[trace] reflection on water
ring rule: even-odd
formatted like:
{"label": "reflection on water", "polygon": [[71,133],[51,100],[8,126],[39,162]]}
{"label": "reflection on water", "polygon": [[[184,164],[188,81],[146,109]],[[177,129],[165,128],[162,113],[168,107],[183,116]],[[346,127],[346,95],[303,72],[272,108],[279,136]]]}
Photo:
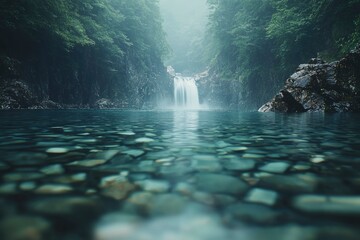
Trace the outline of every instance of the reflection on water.
{"label": "reflection on water", "polygon": [[198,139],[198,130],[199,112],[197,111],[174,111],[173,114],[173,142],[175,147],[181,147],[179,146],[186,147],[186,146],[190,148],[192,143],[197,141]]}
{"label": "reflection on water", "polygon": [[139,239],[190,240],[229,239],[251,240],[264,239],[276,240],[289,239],[358,239],[359,225],[356,220],[360,215],[360,116],[355,114],[298,114],[294,115],[204,111],[89,111],[70,110],[66,111],[0,111],[0,170],[1,174],[0,191],[0,239],[10,240],[21,239],[90,240]]}

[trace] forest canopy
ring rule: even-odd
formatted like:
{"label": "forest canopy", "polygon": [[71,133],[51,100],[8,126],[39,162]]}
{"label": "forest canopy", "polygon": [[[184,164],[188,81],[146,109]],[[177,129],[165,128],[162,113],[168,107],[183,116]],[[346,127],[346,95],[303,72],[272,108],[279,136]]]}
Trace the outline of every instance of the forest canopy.
{"label": "forest canopy", "polygon": [[[64,102],[73,102],[72,98],[80,98],[81,103],[86,104],[100,97],[121,98],[126,90],[129,72],[134,68],[147,80],[162,64],[162,58],[168,54],[168,47],[162,27],[162,20],[159,9],[158,1],[138,0],[84,0],[80,1],[66,0],[59,1],[55,0],[0,0],[0,33],[2,37],[0,41],[0,51],[2,60],[7,57],[19,61],[22,65],[22,69],[28,67],[36,70],[33,77],[36,81],[35,86],[45,85],[49,87],[45,91],[43,86],[40,92],[47,92],[49,98],[55,101]],[[75,87],[81,92],[80,96],[74,93]],[[133,91],[140,91],[143,89],[136,89]],[[70,92],[75,96],[68,96]],[[55,71],[62,74],[53,74]],[[59,93],[60,88],[63,93]]]}
{"label": "forest canopy", "polygon": [[339,58],[360,43],[360,0],[305,0],[301,1],[287,0],[207,0],[211,10],[208,36],[207,56],[213,70],[220,74],[222,81],[228,80],[238,82],[240,91],[236,101],[245,101],[253,106],[258,107],[278,90],[288,75],[293,72],[298,64],[306,62],[313,57],[319,57],[328,61]]}

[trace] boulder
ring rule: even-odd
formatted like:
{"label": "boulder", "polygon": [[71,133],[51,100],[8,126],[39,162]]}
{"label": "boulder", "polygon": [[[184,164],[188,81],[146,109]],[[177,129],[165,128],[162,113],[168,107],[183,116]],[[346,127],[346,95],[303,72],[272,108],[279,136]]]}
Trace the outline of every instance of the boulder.
{"label": "boulder", "polygon": [[307,112],[356,112],[360,111],[360,46],[338,62],[327,63],[318,58],[310,60],[309,64],[301,64],[295,73],[290,76],[286,81],[284,88],[270,101],[262,106],[258,112],[282,112],[286,113]]}

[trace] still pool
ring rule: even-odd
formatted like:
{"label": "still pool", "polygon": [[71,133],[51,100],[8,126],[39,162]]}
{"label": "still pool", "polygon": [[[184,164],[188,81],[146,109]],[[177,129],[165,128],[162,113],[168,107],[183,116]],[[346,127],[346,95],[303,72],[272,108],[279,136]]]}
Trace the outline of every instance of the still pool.
{"label": "still pool", "polygon": [[0,111],[0,239],[9,240],[209,240],[235,239],[240,240],[271,240],[360,239],[360,114],[300,114],[246,113],[222,111],[140,111],[92,110],[34,111]]}

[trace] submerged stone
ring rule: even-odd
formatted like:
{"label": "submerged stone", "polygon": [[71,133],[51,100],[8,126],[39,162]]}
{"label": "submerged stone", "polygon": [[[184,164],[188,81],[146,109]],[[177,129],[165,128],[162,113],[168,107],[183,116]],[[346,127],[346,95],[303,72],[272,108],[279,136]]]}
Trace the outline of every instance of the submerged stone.
{"label": "submerged stone", "polygon": [[135,142],[138,143],[148,143],[156,141],[155,140],[151,138],[143,137],[144,138],[139,138],[135,139]]}
{"label": "submerged stone", "polygon": [[93,167],[105,164],[108,160],[102,159],[90,159],[92,160],[88,160],[76,161],[68,164],[69,166],[73,166],[88,167]]}
{"label": "submerged stone", "polygon": [[40,217],[27,216],[23,215],[14,215],[3,219],[0,223],[0,235],[1,239],[6,240],[41,240],[52,239],[53,236],[50,222]]}
{"label": "submerged stone", "polygon": [[247,153],[243,155],[243,158],[258,159],[264,158],[264,155],[251,153]]}
{"label": "submerged stone", "polygon": [[191,184],[183,182],[178,183],[175,187],[174,190],[174,191],[183,195],[190,195],[194,192],[195,188]]}
{"label": "submerged stone", "polygon": [[177,214],[182,213],[188,202],[185,198],[176,194],[162,194],[154,196],[150,209],[150,213],[152,216],[156,216],[173,215]]}
{"label": "submerged stone", "polygon": [[6,163],[0,162],[0,171],[8,170],[10,168]]}
{"label": "submerged stone", "polygon": [[224,217],[226,222],[232,222],[237,220],[241,221],[258,223],[267,224],[274,224],[281,216],[280,212],[269,207],[262,205],[253,204],[247,203],[236,203],[238,204],[231,205],[226,208],[224,213]]}
{"label": "submerged stone", "polygon": [[53,165],[52,165],[41,168],[40,172],[45,173],[43,174],[51,175],[62,174],[66,171],[65,170],[62,166],[63,165],[57,164]]}
{"label": "submerged stone", "polygon": [[274,189],[282,191],[285,191],[297,193],[308,192],[306,193],[314,192],[318,185],[318,181],[317,178],[312,175],[301,174],[297,174],[295,175],[283,176],[279,175],[265,176],[261,178],[257,185],[257,186]]}
{"label": "submerged stone", "polygon": [[44,164],[47,160],[47,155],[43,153],[24,152],[20,152],[12,155],[6,156],[5,155],[5,159],[12,165],[17,166],[36,166]]}
{"label": "submerged stone", "polygon": [[46,150],[47,153],[54,154],[63,154],[69,152],[69,149],[68,148],[54,147],[55,148],[50,148]]}
{"label": "submerged stone", "polygon": [[225,175],[205,173],[201,173],[196,175],[195,176],[195,186],[198,190],[203,191],[210,193],[229,194],[235,194],[235,195],[244,193],[247,190],[248,186],[246,183],[239,179],[231,176]]}
{"label": "submerged stone", "polygon": [[31,191],[35,189],[37,185],[36,184],[35,182],[24,182],[19,185],[19,189],[25,191]]}
{"label": "submerged stone", "polygon": [[87,176],[87,174],[85,173],[76,173],[78,174],[66,175],[57,177],[52,180],[56,182],[58,183],[67,184],[73,183],[84,182],[86,180]]}
{"label": "submerged stone", "polygon": [[131,131],[124,131],[117,133],[120,135],[127,136],[131,136],[135,135],[135,133]]}
{"label": "submerged stone", "polygon": [[104,196],[110,197],[116,200],[121,200],[127,197],[129,193],[133,191],[135,188],[135,186],[129,182],[125,181],[123,182],[116,182],[109,185],[103,188],[101,192]]}
{"label": "submerged stone", "polygon": [[310,161],[313,163],[321,163],[326,161],[325,158],[325,156],[323,155],[315,155],[311,157]]}
{"label": "submerged stone", "polygon": [[154,194],[149,192],[134,192],[126,201],[126,205],[125,203],[124,210],[127,212],[133,212],[137,213],[140,212],[144,212],[148,213],[151,207],[151,204],[153,200],[154,196]]}
{"label": "submerged stone", "polygon": [[255,167],[255,161],[251,159],[229,159],[224,162],[224,164],[223,164],[225,169],[230,170],[246,171],[251,170]]}
{"label": "submerged stone", "polygon": [[324,214],[343,215],[351,215],[358,216],[360,213],[360,196],[334,196],[312,195],[301,195],[293,199],[293,205],[295,208],[305,212],[314,213]]}
{"label": "submerged stone", "polygon": [[284,173],[289,167],[291,165],[285,162],[270,162],[272,163],[268,163],[261,167],[260,166],[260,170],[267,172],[274,173]]}
{"label": "submerged stone", "polygon": [[71,186],[67,185],[51,184],[46,184],[39,187],[35,190],[35,193],[44,194],[62,194],[71,192],[74,190]]}
{"label": "submerged stone", "polygon": [[31,172],[12,172],[14,173],[9,173],[4,175],[3,178],[6,181],[24,181],[40,179],[40,178],[44,177],[44,175],[43,173]]}
{"label": "submerged stone", "polygon": [[14,183],[7,183],[0,185],[0,193],[5,194],[12,194],[17,192],[17,185]]}
{"label": "submerged stone", "polygon": [[222,168],[222,167],[218,161],[199,160],[198,160],[193,160],[192,163],[191,167],[194,169],[199,171],[214,172],[220,171]]}
{"label": "submerged stone", "polygon": [[266,205],[270,205],[270,206],[275,204],[278,198],[278,194],[276,192],[269,190],[255,188],[251,190],[250,191],[247,195],[246,194],[245,200],[249,202],[265,204]]}
{"label": "submerged stone", "polygon": [[[89,221],[88,217],[95,217],[101,209],[101,205],[97,198],[84,197],[80,196],[61,196],[54,198],[42,198],[31,201],[27,204],[27,210],[33,213],[49,216],[60,217],[66,217],[67,221]],[[75,223],[79,225],[79,222]]]}
{"label": "submerged stone", "polygon": [[90,158],[96,159],[100,159],[109,160],[116,156],[120,151],[118,150],[104,150],[106,151],[101,151],[96,153],[96,154],[93,155],[95,156]]}
{"label": "submerged stone", "polygon": [[106,177],[101,180],[100,186],[102,195],[118,200],[121,200],[127,197],[130,193],[136,189],[136,186],[127,180],[125,177],[119,175],[117,176],[112,176]]}
{"label": "submerged stone", "polygon": [[131,149],[131,150],[124,151],[123,153],[129,155],[133,157],[138,157],[146,153],[142,150],[135,149]]}
{"label": "submerged stone", "polygon": [[167,192],[170,188],[170,184],[166,181],[158,180],[153,180],[147,179],[149,180],[139,181],[135,183],[138,185],[145,191],[159,193]]}

